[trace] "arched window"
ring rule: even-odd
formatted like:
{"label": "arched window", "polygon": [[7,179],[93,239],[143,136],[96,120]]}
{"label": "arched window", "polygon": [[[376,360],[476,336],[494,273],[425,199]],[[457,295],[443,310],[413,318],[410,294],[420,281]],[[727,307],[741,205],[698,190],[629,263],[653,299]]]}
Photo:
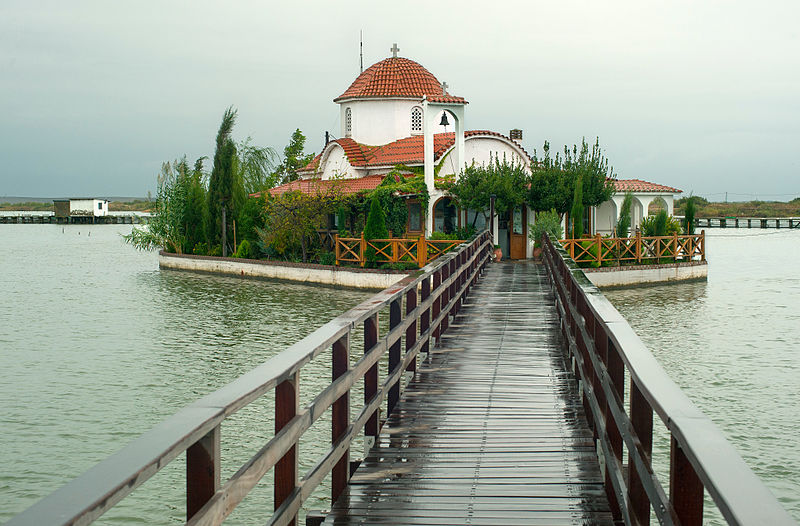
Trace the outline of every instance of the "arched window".
{"label": "arched window", "polygon": [[345,111],[345,136],[349,138],[352,134],[352,111],[350,107],[347,107]]}
{"label": "arched window", "polygon": [[415,105],[411,112],[411,130],[412,134],[423,133],[423,112],[421,108]]}

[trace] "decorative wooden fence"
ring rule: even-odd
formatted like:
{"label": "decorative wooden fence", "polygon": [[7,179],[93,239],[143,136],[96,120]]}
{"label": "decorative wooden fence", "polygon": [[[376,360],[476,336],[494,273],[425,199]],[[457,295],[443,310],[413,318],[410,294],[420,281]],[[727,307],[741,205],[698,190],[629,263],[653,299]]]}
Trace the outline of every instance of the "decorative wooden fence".
{"label": "decorative wooden fence", "polygon": [[[708,492],[728,524],[750,525],[754,524],[783,525],[796,524],[772,494],[749,468],[715,425],[692,403],[666,374],[623,317],[586,278],[564,250],[548,238],[544,238],[543,258],[553,287],[563,335],[571,355],[586,413],[605,464],[605,485],[615,518],[627,524],[648,525],[653,512],[661,525],[697,525],[703,522],[704,491]],[[654,412],[660,418],[670,435],[669,495],[653,470],[652,456]],[[627,464],[622,463],[627,450]]]}
{"label": "decorative wooden fence", "polygon": [[626,238],[606,238],[598,234],[593,238],[573,239],[563,239],[558,241],[573,260],[581,263],[592,262],[599,266],[612,263],[619,266],[653,263],[682,262],[698,259],[705,262],[705,232],[701,230],[701,234],[689,235],[678,235],[658,237],[643,237],[638,231],[634,237]]}
{"label": "decorative wooden fence", "polygon": [[[379,436],[382,403],[386,400],[386,416],[398,401],[404,371],[416,369],[417,354],[430,350],[460,308],[464,298],[490,258],[492,244],[488,232],[484,232],[415,275],[406,278],[331,321],[291,347],[217,391],[198,400],[133,441],[129,445],[8,522],[8,526],[74,525],[91,523],[177,457],[186,451],[186,512],[188,525],[219,525],[273,467],[275,512],[268,525],[296,524],[298,509],[330,472],[333,501],[348,484],[350,475],[349,454],[351,444],[363,428],[365,437]],[[220,426],[229,416],[275,389],[275,435],[223,485],[220,480]],[[330,407],[332,418],[332,446],[302,478],[298,478],[298,444],[301,437]],[[307,406],[299,407],[299,376],[303,367],[330,348],[332,380]],[[364,355],[351,360],[350,347],[353,334],[363,324]],[[364,404],[350,413],[350,389],[363,379]],[[388,307],[389,331],[379,338],[379,313]],[[388,373],[379,383],[379,361],[388,352]]]}
{"label": "decorative wooden fence", "polygon": [[377,239],[366,241],[362,233],[361,238],[350,238],[334,236],[336,265],[343,263],[354,263],[363,267],[366,263],[366,257],[368,249],[374,250],[376,263],[399,263],[403,262],[412,263],[421,268],[464,242],[463,240],[433,240],[427,239],[423,236],[409,239],[403,238]]}

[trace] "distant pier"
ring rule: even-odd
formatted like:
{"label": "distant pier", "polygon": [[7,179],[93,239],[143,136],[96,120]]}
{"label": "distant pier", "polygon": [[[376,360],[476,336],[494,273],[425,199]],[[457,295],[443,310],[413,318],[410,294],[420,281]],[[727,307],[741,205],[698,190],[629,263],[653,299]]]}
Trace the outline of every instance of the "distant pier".
{"label": "distant pier", "polygon": [[0,224],[145,224],[149,222],[150,215],[146,215],[131,213],[126,213],[101,216],[56,216],[52,214],[31,213],[19,212],[0,212]]}
{"label": "distant pier", "polygon": [[715,217],[711,218],[695,218],[696,227],[703,228],[790,228],[800,228],[800,217],[776,218],[740,217]]}

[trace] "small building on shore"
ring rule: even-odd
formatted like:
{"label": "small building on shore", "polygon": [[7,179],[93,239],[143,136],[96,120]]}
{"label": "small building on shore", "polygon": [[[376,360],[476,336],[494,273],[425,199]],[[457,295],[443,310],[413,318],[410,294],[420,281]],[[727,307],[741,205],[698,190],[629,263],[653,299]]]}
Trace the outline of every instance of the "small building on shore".
{"label": "small building on shore", "polygon": [[78,198],[53,199],[54,209],[54,215],[58,218],[86,218],[91,221],[96,217],[104,217],[108,215],[108,209],[109,201],[104,199],[96,198],[87,198],[82,197]]}

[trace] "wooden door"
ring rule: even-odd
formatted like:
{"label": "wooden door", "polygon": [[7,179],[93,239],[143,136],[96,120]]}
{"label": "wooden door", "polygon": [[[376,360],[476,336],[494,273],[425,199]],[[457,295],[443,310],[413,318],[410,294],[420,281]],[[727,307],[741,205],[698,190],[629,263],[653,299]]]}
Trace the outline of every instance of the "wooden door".
{"label": "wooden door", "polygon": [[518,206],[510,211],[509,231],[510,243],[509,259],[526,259],[527,235],[526,209],[522,206]]}

